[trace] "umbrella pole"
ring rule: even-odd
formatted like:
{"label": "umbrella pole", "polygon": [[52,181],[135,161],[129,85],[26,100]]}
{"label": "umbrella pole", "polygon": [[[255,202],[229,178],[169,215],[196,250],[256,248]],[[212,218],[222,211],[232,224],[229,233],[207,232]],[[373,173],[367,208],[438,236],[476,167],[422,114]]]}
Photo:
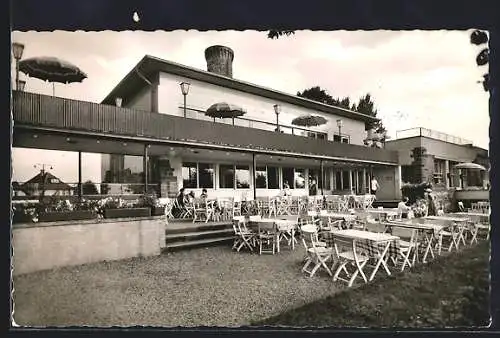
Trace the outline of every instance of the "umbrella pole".
{"label": "umbrella pole", "polygon": [[52,95],[54,98],[55,94],[55,84],[56,83],[52,82]]}
{"label": "umbrella pole", "polygon": [[232,117],[232,124],[234,127],[234,117]]}

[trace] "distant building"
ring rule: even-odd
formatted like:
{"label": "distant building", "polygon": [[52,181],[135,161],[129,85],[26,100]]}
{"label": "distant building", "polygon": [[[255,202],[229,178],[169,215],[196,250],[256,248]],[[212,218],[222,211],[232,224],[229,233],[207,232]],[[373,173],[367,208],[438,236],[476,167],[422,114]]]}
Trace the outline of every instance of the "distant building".
{"label": "distant building", "polygon": [[17,192],[16,196],[40,196],[43,189],[45,196],[70,196],[74,194],[74,189],[69,185],[63,182],[58,178],[52,174],[48,172],[41,171],[40,173],[36,175],[28,181],[21,185],[17,184],[17,188],[13,183],[14,191]]}
{"label": "distant building", "polygon": [[[398,131],[395,139],[386,142],[386,149],[399,151],[399,162],[401,166],[401,176],[402,182],[411,183],[431,182],[436,189],[446,189],[453,188],[464,189],[468,187],[486,187],[489,181],[488,172],[490,167],[488,151],[473,145],[471,141],[458,137],[425,128],[414,128]],[[486,172],[482,174],[477,171],[454,168],[458,163],[476,163],[486,168]]]}

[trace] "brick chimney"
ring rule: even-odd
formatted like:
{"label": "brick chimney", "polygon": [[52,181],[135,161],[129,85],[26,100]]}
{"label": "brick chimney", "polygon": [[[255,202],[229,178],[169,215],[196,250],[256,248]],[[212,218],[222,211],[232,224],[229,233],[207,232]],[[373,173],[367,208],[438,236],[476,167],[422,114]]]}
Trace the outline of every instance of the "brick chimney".
{"label": "brick chimney", "polygon": [[228,77],[232,77],[232,63],[234,58],[234,54],[233,50],[228,47],[219,45],[209,46],[205,51],[205,58],[207,62],[207,71]]}

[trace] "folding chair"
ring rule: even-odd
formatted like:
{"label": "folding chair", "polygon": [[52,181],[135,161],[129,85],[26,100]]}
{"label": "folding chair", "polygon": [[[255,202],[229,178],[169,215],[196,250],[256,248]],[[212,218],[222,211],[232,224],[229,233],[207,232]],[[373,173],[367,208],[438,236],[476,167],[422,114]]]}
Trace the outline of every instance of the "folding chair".
{"label": "folding chair", "polygon": [[232,200],[232,216],[241,216],[242,214],[242,205],[241,200],[239,196],[234,196]]}
{"label": "folding chair", "polygon": [[[404,259],[401,265],[401,271],[405,271],[404,270],[407,265],[410,269],[414,265],[417,259],[418,247],[418,231],[415,229],[411,229],[402,227],[398,227],[396,223],[392,230],[392,235],[400,237],[399,244],[399,249],[398,256],[395,258],[391,257],[393,262],[396,267],[400,258]],[[412,260],[410,263],[410,256],[412,254]]]}
{"label": "folding chair", "polygon": [[[369,281],[363,269],[369,260],[369,256],[359,247],[356,239],[334,235],[333,239],[334,243],[334,249],[335,261],[338,266],[333,276],[333,281],[341,280],[342,281],[348,283],[348,287],[351,287],[358,276],[362,278],[365,283]],[[356,269],[349,273],[348,267],[352,267]],[[345,272],[345,279],[340,273]]]}
{"label": "folding chair", "polygon": [[[302,241],[306,249],[307,259],[301,271],[308,273],[310,278],[316,273],[319,268],[323,268],[331,277],[332,273],[330,269],[327,264],[328,260],[332,260],[332,249],[325,246],[317,246],[317,232],[315,228],[311,226],[303,226],[301,230],[303,235]],[[311,270],[306,269],[312,264],[315,264]]]}
{"label": "folding chair", "polygon": [[274,222],[268,224],[266,223],[259,223],[258,234],[257,232],[256,239],[259,246],[259,255],[266,253],[275,254],[277,250],[277,241],[278,233],[276,225]]}
{"label": "folding chair", "polygon": [[234,230],[237,237],[233,246],[233,249],[236,249],[238,253],[243,247],[244,247],[248,248],[252,253],[253,251],[253,246],[252,244],[254,240],[255,234],[252,232],[242,227],[241,225],[243,222],[238,219],[234,219],[233,222],[233,230]]}

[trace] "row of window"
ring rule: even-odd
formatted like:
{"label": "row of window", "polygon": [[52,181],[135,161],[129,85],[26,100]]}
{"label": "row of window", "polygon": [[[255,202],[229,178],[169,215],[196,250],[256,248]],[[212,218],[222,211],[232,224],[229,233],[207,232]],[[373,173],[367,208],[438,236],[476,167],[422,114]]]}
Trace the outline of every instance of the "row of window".
{"label": "row of window", "polygon": [[[306,173],[305,169],[301,168],[266,166],[256,166],[255,179],[256,177],[256,188],[261,189],[280,189],[287,186],[291,189],[306,189]],[[215,165],[208,163],[184,162],[182,168],[182,173],[183,187],[193,189],[202,188],[213,189],[215,186]],[[219,188],[228,189],[249,189],[251,185],[250,165],[232,165],[222,164],[218,166]],[[364,172],[367,177],[363,178],[363,171],[344,171],[335,171],[333,178],[333,190],[349,190],[352,188],[357,192],[361,193],[365,190],[370,179],[368,173]],[[319,170],[309,169],[309,182],[315,181],[318,189],[322,189],[322,183],[324,183],[325,188],[330,189],[330,176],[325,169],[323,180],[320,179],[320,174]]]}

